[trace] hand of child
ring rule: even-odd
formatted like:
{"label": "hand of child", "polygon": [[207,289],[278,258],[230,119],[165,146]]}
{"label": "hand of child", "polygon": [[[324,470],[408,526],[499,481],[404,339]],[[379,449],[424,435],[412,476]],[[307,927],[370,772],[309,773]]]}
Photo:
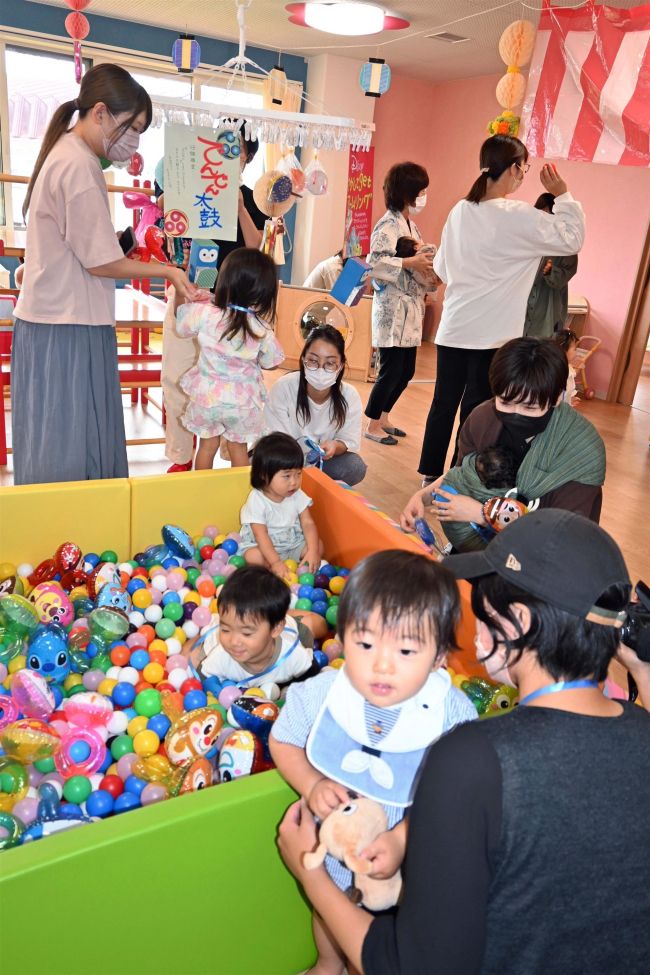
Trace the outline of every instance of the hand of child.
{"label": "hand of child", "polygon": [[280,578],[284,580],[288,578],[290,571],[282,559],[279,559],[270,565],[270,570]]}
{"label": "hand of child", "polygon": [[400,515],[400,524],[403,530],[410,532],[415,531],[415,521],[420,518],[424,517],[425,498],[427,505],[429,496],[443,481],[442,475],[439,479],[432,483],[424,489],[417,492],[407,503],[404,509]]}
{"label": "hand of child", "polygon": [[406,846],[406,829],[395,828],[381,834],[367,847],[362,851],[361,856],[372,862],[372,868],[368,876],[378,879],[389,879],[399,870],[404,858]]}
{"label": "hand of child", "polygon": [[309,808],[321,820],[341,804],[349,800],[348,790],[342,785],[330,779],[322,778],[317,781],[306,798]]}
{"label": "hand of child", "polygon": [[320,564],[320,560],[318,552],[313,552],[306,548],[302,553],[298,569],[312,573],[316,572]]}

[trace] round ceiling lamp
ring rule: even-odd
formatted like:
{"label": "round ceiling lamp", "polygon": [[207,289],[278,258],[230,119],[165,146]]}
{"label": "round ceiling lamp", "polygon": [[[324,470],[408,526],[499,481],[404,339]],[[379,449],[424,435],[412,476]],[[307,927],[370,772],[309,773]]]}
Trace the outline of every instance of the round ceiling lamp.
{"label": "round ceiling lamp", "polygon": [[382,7],[372,3],[353,2],[355,0],[333,0],[333,2],[315,2],[288,3],[285,8],[290,14],[289,19],[291,23],[342,36],[357,36],[374,34],[387,30],[400,30],[410,26],[410,21],[387,14]]}

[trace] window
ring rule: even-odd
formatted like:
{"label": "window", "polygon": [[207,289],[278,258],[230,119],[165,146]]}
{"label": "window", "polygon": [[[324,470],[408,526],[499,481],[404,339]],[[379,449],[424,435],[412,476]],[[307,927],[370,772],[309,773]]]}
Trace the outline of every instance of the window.
{"label": "window", "polygon": [[[15,175],[30,176],[40,149],[42,138],[54,111],[64,102],[78,96],[78,86],[75,80],[72,57],[8,47],[5,54],[9,110],[10,152],[10,172]],[[12,207],[15,226],[24,226],[22,208],[27,188],[25,184],[12,184]]]}

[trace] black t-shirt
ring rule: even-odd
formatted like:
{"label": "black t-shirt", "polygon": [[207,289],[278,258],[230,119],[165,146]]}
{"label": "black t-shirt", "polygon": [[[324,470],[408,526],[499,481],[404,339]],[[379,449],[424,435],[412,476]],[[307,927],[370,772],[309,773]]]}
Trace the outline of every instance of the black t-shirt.
{"label": "black t-shirt", "polygon": [[[263,230],[265,222],[267,218],[259,209],[254,201],[253,190],[243,184],[240,188],[243,196],[244,205],[252,220],[255,226],[259,230]],[[237,229],[237,237],[236,241],[223,241],[215,238],[214,241],[219,247],[219,252],[217,262],[217,268],[218,270],[228,254],[237,249],[246,246],[240,223],[238,220]]]}
{"label": "black t-shirt", "polygon": [[364,975],[645,975],[650,971],[650,713],[627,703],[619,718],[594,718],[544,707],[520,707],[508,715],[460,726],[434,745],[426,760],[410,818],[403,898],[395,917],[379,918],[372,923],[363,946]]}

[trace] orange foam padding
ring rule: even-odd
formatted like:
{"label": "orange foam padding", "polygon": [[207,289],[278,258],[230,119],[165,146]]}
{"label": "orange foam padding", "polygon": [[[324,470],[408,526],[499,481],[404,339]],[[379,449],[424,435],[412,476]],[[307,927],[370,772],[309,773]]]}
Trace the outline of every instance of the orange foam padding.
{"label": "orange foam padding", "polygon": [[[365,506],[353,493],[342,488],[316,468],[307,468],[303,476],[303,490],[314,500],[313,513],[328,558],[335,563],[347,567],[352,567],[361,559],[374,552],[390,549],[402,549],[426,555],[425,550],[416,537],[402,533],[376,512]],[[462,581],[459,585],[461,594],[462,618],[457,637],[460,650],[450,654],[449,664],[454,670],[470,675],[484,676],[484,670],[476,661],[474,644],[475,622],[470,603],[470,585]]]}

